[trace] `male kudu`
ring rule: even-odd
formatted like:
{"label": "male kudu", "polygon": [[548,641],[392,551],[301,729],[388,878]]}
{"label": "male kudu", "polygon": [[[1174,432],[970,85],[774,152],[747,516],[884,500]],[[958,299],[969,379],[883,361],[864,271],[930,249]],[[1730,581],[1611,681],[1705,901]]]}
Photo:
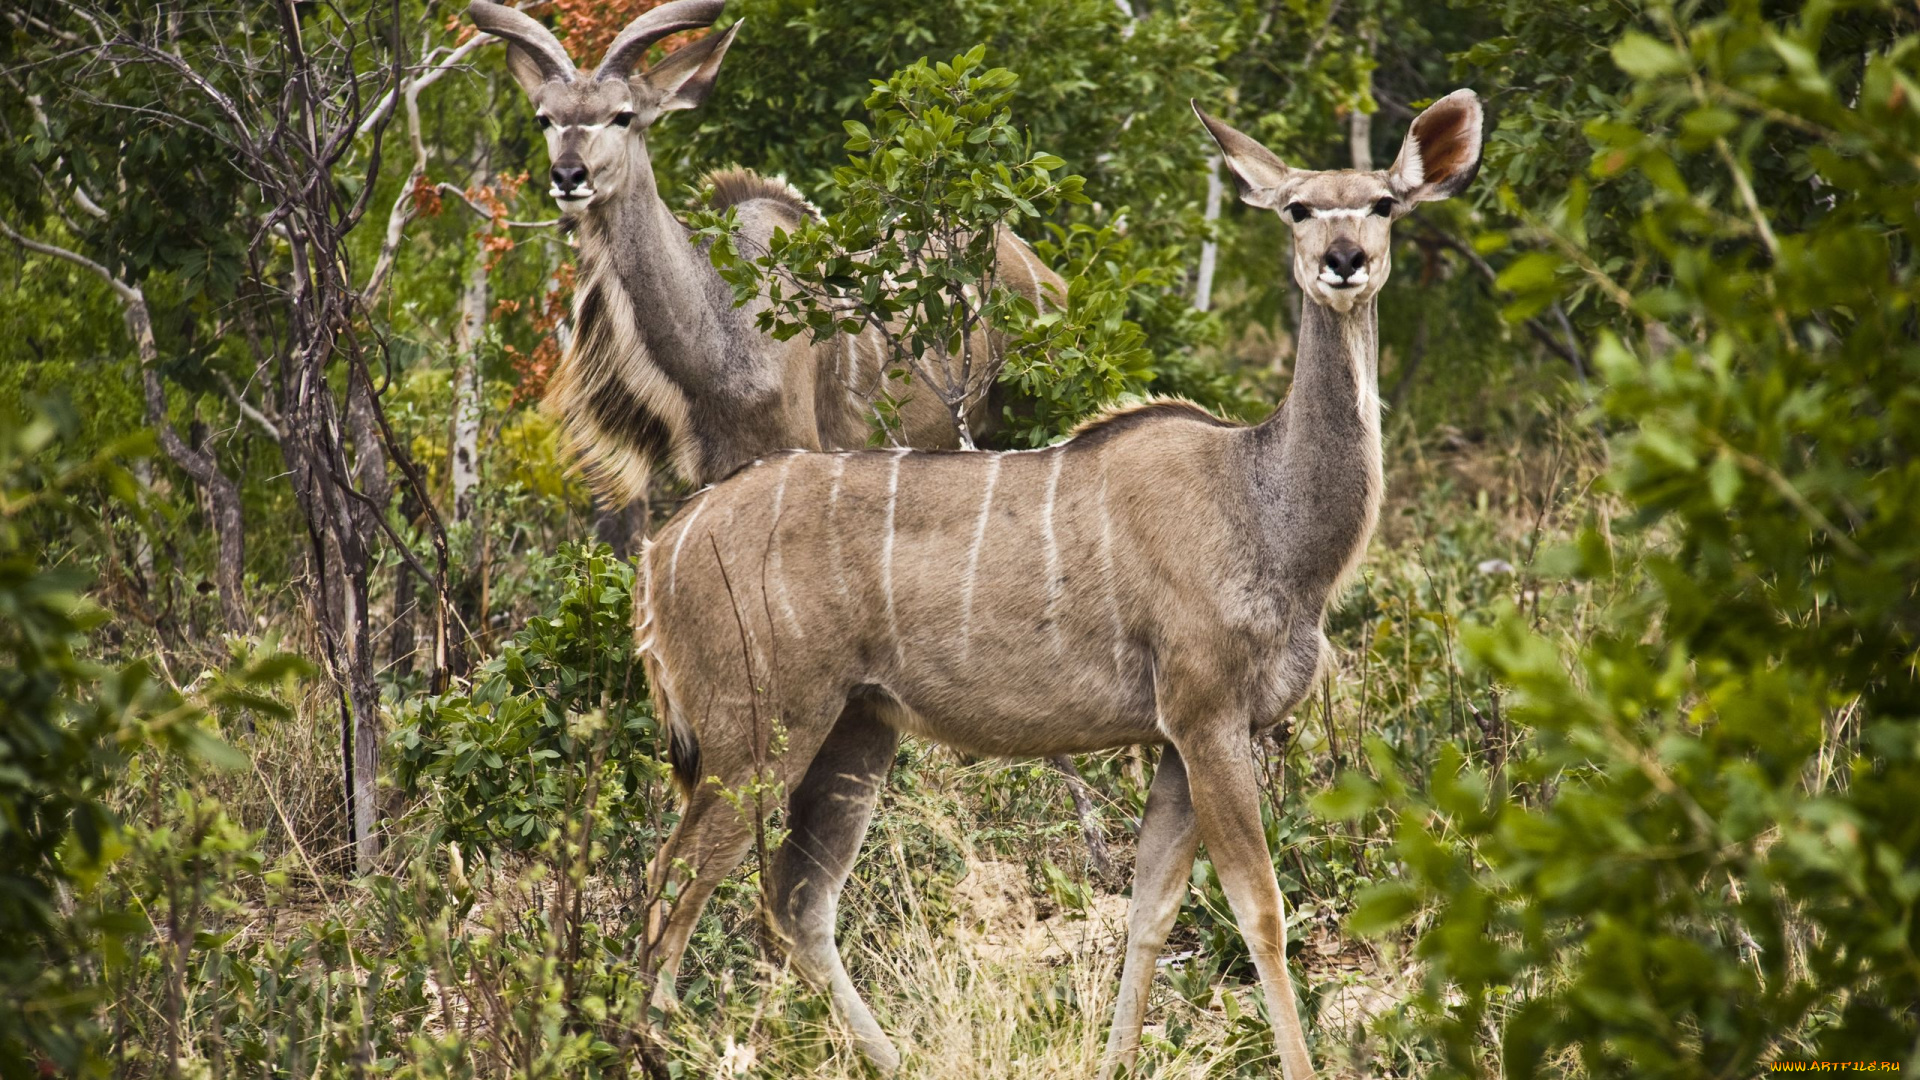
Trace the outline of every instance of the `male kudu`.
{"label": "male kudu", "polygon": [[[1363,554],[1382,499],[1375,297],[1390,273],[1389,225],[1416,205],[1463,191],[1479,168],[1482,110],[1472,91],[1459,90],[1422,112],[1389,170],[1316,172],[1290,168],[1254,140],[1198,111],[1249,204],[1278,211],[1294,230],[1292,273],[1304,295],[1292,392],[1266,422],[1241,427],[1180,402],[1162,401],[1111,413],[1047,450],[1006,453],[872,452],[776,455],[690,500],[647,547],[641,562],[640,645],[688,806],[667,852],[693,869],[663,927],[663,977],[671,978],[702,905],[747,849],[753,824],[727,797],[763,769],[791,791],[786,838],[765,887],[798,972],[827,989],[863,1053],[888,1072],[900,1058],[848,978],[834,941],[835,907],[902,730],[983,755],[1038,756],[1150,743],[1164,745],[1141,826],[1126,955],[1105,1070],[1133,1062],[1157,956],[1176,916],[1198,842],[1206,842],[1264,985],[1286,1080],[1313,1074],[1286,962],[1282,901],[1261,827],[1254,737],[1298,705],[1322,668],[1324,608]],[[784,726],[785,749],[766,761],[767,726]],[[677,872],[666,857],[655,868],[656,888]]]}
{"label": "male kudu", "polygon": [[[812,342],[805,334],[780,343],[754,323],[764,299],[736,308],[732,291],[657,192],[645,133],[665,112],[696,107],[707,97],[741,22],[676,51],[644,73],[636,69],[652,44],[670,33],[712,24],[725,0],[673,0],[639,16],[616,37],[596,72],[579,72],[554,34],[522,12],[487,0],[473,0],[468,13],[480,29],[507,40],[508,67],[534,104],[551,154],[550,190],[579,239],[573,342],[556,369],[546,396],[598,491],[619,503],[644,494],[653,464],[663,462],[691,485],[710,483],[759,456],[779,450],[866,446],[873,390],[887,382],[881,370],[891,359],[878,331]],[[742,251],[763,250],[775,227],[792,229],[814,209],[786,183],[736,168],[711,175],[715,206],[735,208]],[[1003,231],[997,241],[1003,281],[1040,305],[1065,296],[1065,286],[1022,241]],[[953,420],[931,392],[910,393],[901,411],[899,436],[908,446],[957,446]]]}

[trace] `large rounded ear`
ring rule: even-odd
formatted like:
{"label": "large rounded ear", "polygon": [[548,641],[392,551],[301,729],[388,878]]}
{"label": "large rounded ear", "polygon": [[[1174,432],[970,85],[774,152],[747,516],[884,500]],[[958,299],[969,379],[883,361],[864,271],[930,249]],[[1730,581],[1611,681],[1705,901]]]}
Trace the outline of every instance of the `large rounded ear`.
{"label": "large rounded ear", "polygon": [[480,30],[507,41],[507,59],[510,72],[525,91],[531,94],[548,81],[570,82],[574,73],[574,67],[563,46],[545,27],[521,11],[487,0],[473,0],[468,9],[469,16]]}
{"label": "large rounded ear", "polygon": [[1433,103],[1414,120],[1402,148],[1388,174],[1389,184],[1400,198],[1409,203],[1440,200],[1452,197],[1466,189],[1477,173],[1481,161],[1483,111],[1476,95],[1469,89],[1459,89]]}
{"label": "large rounded ear", "polygon": [[1209,115],[1190,98],[1190,105],[1220,149],[1224,160],[1234,178],[1242,201],[1254,206],[1279,210],[1285,203],[1293,172],[1279,157],[1250,137]]}
{"label": "large rounded ear", "polygon": [[653,43],[670,34],[711,25],[722,14],[725,0],[670,0],[636,18],[617,35],[595,73],[596,79],[625,78],[634,72]]}
{"label": "large rounded ear", "polygon": [[745,20],[740,20],[724,31],[710,35],[671,54],[645,73],[633,76],[634,80],[644,80],[658,95],[658,108],[662,111],[692,108],[702,103],[712,89],[725,53]]}

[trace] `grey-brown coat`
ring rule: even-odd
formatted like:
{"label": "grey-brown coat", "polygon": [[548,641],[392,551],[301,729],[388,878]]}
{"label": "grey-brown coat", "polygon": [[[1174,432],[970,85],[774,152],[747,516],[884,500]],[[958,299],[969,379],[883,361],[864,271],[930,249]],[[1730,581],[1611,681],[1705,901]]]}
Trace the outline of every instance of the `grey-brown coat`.
{"label": "grey-brown coat", "polygon": [[[903,730],[976,753],[1027,757],[1141,744],[1165,745],[1142,825],[1126,960],[1106,1065],[1132,1061],[1157,954],[1176,914],[1195,846],[1205,839],[1263,981],[1287,1080],[1313,1073],[1287,970],[1281,899],[1261,830],[1253,737],[1301,702],[1321,665],[1325,606],[1364,552],[1382,500],[1375,296],[1391,270],[1388,225],[1414,202],[1449,197],[1470,182],[1479,158],[1481,111],[1472,93],[1459,90],[1421,114],[1395,167],[1379,173],[1295,171],[1241,133],[1202,114],[1249,202],[1282,210],[1295,229],[1294,275],[1304,292],[1293,387],[1278,410],[1257,427],[1225,423],[1184,402],[1156,402],[1100,418],[1057,447],[1018,453],[878,452],[776,455],[688,501],[642,554],[638,641],[688,800],[686,815],[654,874],[662,885],[676,859],[694,868],[663,928],[664,978],[670,979],[702,903],[745,851],[751,826],[723,796],[763,771],[790,789],[789,836],[767,885],[799,972],[827,988],[861,1049],[886,1071],[899,1056],[850,983],[833,942],[833,908]],[[784,752],[768,753],[774,724],[785,730]]]}

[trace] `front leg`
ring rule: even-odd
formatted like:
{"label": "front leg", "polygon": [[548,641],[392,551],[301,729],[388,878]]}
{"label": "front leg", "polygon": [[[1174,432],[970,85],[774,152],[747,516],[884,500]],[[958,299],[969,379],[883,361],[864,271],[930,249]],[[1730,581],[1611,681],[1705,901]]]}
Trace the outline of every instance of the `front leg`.
{"label": "front leg", "polygon": [[1227,708],[1205,694],[1184,695],[1189,707],[1167,717],[1173,739],[1187,767],[1191,800],[1200,838],[1207,848],[1260,977],[1274,1026],[1274,1037],[1285,1080],[1311,1080],[1314,1074],[1287,964],[1283,902],[1261,820],[1259,785],[1250,727],[1245,712]]}
{"label": "front leg", "polygon": [[1139,834],[1124,967],[1111,1030],[1100,1074],[1104,1079],[1131,1068],[1138,1054],[1140,1035],[1159,956],[1185,896],[1198,838],[1185,768],[1178,752],[1171,744],[1163,749],[1150,789]]}

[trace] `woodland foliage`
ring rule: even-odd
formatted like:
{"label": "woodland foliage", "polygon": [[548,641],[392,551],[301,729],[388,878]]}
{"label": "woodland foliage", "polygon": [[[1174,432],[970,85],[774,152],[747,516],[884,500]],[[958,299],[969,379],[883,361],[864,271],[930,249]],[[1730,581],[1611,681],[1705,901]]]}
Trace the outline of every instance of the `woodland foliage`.
{"label": "woodland foliage", "polygon": [[[988,446],[1042,446],[1117,398],[1167,392],[1252,420],[1284,394],[1296,309],[1277,220],[1230,205],[1189,97],[1305,168],[1386,163],[1419,106],[1463,84],[1488,103],[1487,155],[1474,188],[1399,225],[1381,327],[1390,502],[1360,579],[1330,617],[1336,676],[1261,745],[1267,813],[1316,1058],[1332,1073],[1429,1076],[1746,1076],[1784,1059],[1920,1065],[1920,709],[1912,677],[1920,570],[1915,241],[1920,231],[1920,27],[1910,6],[1875,3],[1231,2],[732,0],[720,26],[746,20],[708,101],[647,133],[661,184],[741,295],[775,290],[763,323],[777,335],[894,326],[905,358],[992,326],[1008,344],[950,391],[998,410]],[[795,982],[759,931],[756,865],[725,886],[697,932],[678,1011],[654,1009],[645,873],[677,806],[631,638],[632,539],[681,493],[661,485],[650,508],[594,505],[536,400],[566,335],[572,255],[543,193],[543,140],[499,53],[444,3],[195,6],[24,1],[0,21],[0,941],[0,1076],[860,1075],[821,998]],[[921,1076],[1087,1076],[1110,1004],[1111,965],[1037,945],[1114,912],[1056,771],[1036,763],[971,763],[908,739],[841,917],[850,964]],[[1262,1005],[1211,863],[1197,859],[1141,1068],[1150,1075],[1271,1075]],[[734,250],[726,218],[700,210],[699,177],[733,163],[787,176],[826,212],[762,252]],[[1126,858],[1152,755],[1082,757],[1095,820]],[[1069,284],[1056,306],[1031,306],[996,283],[989,231],[1019,232]],[[564,0],[533,8],[584,61],[645,4]],[[981,899],[995,868],[1012,866],[1018,902]],[[890,395],[926,385],[902,365]]]}

